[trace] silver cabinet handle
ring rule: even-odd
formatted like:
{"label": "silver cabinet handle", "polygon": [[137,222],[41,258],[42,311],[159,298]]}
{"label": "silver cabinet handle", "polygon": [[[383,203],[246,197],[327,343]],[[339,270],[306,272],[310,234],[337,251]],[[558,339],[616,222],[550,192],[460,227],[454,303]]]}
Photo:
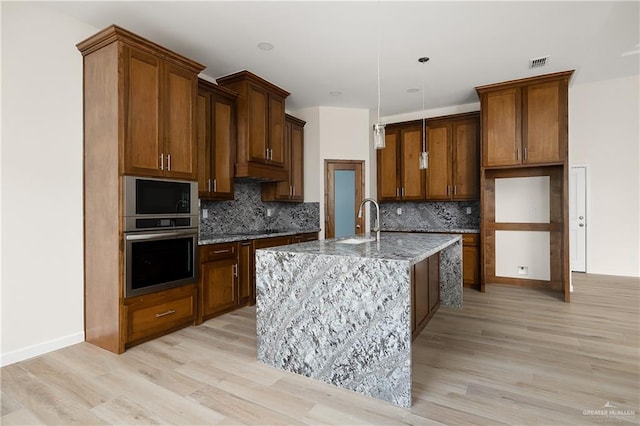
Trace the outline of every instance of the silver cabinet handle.
{"label": "silver cabinet handle", "polygon": [[176,313],[176,311],[174,310],[169,310],[167,311],[162,313],[158,313],[154,315],[156,316],[154,317],[159,318]]}
{"label": "silver cabinet handle", "polygon": [[402,187],[401,192],[401,196],[404,197],[405,197],[405,189],[406,188]]}
{"label": "silver cabinet handle", "polygon": [[238,277],[238,266],[239,265],[235,264],[233,266],[233,273],[234,277]]}
{"label": "silver cabinet handle", "polygon": [[214,254],[230,253],[230,249],[225,249],[223,250],[214,250]]}
{"label": "silver cabinet handle", "polygon": [[527,160],[528,155],[527,152],[527,147],[524,147],[523,150],[523,159],[526,160]]}
{"label": "silver cabinet handle", "polygon": [[295,196],[296,192],[295,191],[295,186],[292,186],[292,196]]}
{"label": "silver cabinet handle", "polygon": [[213,181],[213,191],[214,193],[217,192],[217,179],[214,178]]}
{"label": "silver cabinet handle", "polygon": [[520,160],[520,149],[518,148],[516,148],[516,160]]}
{"label": "silver cabinet handle", "polygon": [[160,170],[163,171],[164,169],[164,155],[162,152],[160,155]]}
{"label": "silver cabinet handle", "polygon": [[396,188],[396,197],[399,197],[399,188]]}
{"label": "silver cabinet handle", "polygon": [[208,192],[212,192],[211,187],[212,189],[211,179],[208,179]]}
{"label": "silver cabinet handle", "polygon": [[167,154],[167,170],[170,171],[171,171],[171,154]]}

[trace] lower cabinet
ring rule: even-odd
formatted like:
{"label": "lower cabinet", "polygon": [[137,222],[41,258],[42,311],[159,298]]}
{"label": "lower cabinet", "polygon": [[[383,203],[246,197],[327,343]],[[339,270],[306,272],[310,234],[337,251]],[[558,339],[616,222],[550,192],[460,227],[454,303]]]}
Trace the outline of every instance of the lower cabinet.
{"label": "lower cabinet", "polygon": [[462,238],[463,246],[463,283],[465,287],[480,289],[480,238],[479,234],[463,234]]}
{"label": "lower cabinet", "polygon": [[437,253],[413,265],[412,274],[412,340],[417,337],[438,309],[440,304],[440,282],[439,278],[440,270],[440,255]]}
{"label": "lower cabinet", "polygon": [[214,244],[200,247],[199,253],[200,263],[199,276],[200,298],[198,323],[220,314],[235,309],[239,302],[238,279],[238,263],[237,242],[230,243]]}
{"label": "lower cabinet", "polygon": [[199,247],[200,268],[199,273],[199,304],[198,323],[213,317],[233,310],[243,306],[256,304],[255,269],[255,250],[260,249],[302,242],[318,240],[318,232],[314,232],[286,236],[282,236],[228,243],[205,245]]}
{"label": "lower cabinet", "polygon": [[194,323],[197,313],[197,289],[195,283],[146,295],[128,298],[124,302],[124,314],[127,319],[126,323],[126,341],[125,346],[127,348]]}

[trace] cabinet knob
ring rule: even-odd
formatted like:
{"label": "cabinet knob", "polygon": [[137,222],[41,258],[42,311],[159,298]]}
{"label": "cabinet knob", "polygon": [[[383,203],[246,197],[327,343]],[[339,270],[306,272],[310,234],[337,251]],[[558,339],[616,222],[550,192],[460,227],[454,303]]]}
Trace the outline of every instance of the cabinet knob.
{"label": "cabinet knob", "polygon": [[163,171],[164,169],[164,154],[162,154],[164,153],[160,154],[160,170]]}

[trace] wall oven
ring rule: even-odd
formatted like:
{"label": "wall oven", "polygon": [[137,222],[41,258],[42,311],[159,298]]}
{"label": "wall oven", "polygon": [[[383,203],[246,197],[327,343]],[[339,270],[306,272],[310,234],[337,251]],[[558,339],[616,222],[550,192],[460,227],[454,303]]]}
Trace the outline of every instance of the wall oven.
{"label": "wall oven", "polygon": [[197,278],[198,219],[197,190],[197,182],[145,178],[130,176],[124,176],[124,225],[125,297],[137,296],[186,284],[196,282]]}

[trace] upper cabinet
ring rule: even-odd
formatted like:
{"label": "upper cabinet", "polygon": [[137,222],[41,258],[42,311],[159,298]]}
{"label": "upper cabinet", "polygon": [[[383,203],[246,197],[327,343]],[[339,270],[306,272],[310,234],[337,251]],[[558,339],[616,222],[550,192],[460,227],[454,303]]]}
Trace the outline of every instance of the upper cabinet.
{"label": "upper cabinet", "polygon": [[423,200],[425,196],[425,175],[419,167],[420,154],[423,150],[422,121],[415,121],[388,125],[385,130],[385,148],[377,150],[377,169],[378,197],[380,201],[411,200]]}
{"label": "upper cabinet", "polygon": [[426,182],[427,183],[427,200],[468,200],[479,199],[479,178],[480,174],[479,151],[479,112],[461,114],[427,120],[426,135],[429,157]]}
{"label": "upper cabinet", "polygon": [[268,182],[262,184],[262,201],[304,202],[303,184],[304,164],[304,126],[306,122],[297,118],[287,114],[285,117],[284,160],[284,166],[288,173],[288,179],[280,182]]}
{"label": "upper cabinet", "polygon": [[236,93],[204,80],[199,80],[199,88],[197,100],[197,136],[199,197],[204,199],[223,200],[234,200],[234,189],[233,185],[236,139],[236,109],[235,105]]}
{"label": "upper cabinet", "polygon": [[119,167],[120,173],[150,176],[196,179],[195,111],[197,88],[197,74],[205,67],[117,26],[111,26],[77,45],[83,55],[85,63],[104,63],[100,77],[92,80],[92,87],[85,87],[85,98],[105,98],[104,108],[118,108],[120,119],[118,123],[118,136],[122,144],[123,157]]}
{"label": "upper cabinet", "polygon": [[569,71],[478,87],[476,88],[481,100],[482,122],[482,159],[483,167],[492,167],[545,164],[559,164],[566,160],[568,155],[568,125],[567,121],[568,101],[568,83],[573,71]]}
{"label": "upper cabinet", "polygon": [[288,172],[285,167],[285,100],[289,93],[248,71],[244,71],[216,79],[217,83],[238,93],[237,104],[237,144],[235,177],[251,177],[276,181],[285,181],[288,177]]}

